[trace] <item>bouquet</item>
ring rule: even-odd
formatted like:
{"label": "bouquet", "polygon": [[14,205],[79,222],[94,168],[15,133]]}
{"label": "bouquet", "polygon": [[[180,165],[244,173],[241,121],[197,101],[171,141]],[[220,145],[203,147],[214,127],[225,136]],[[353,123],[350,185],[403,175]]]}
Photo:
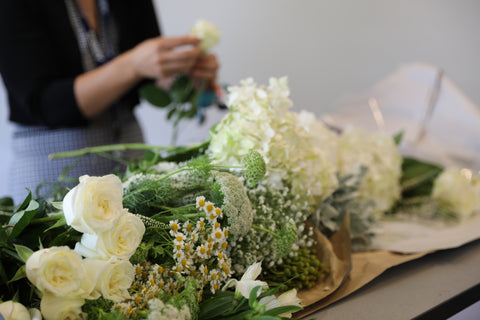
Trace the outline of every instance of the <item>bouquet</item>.
{"label": "bouquet", "polygon": [[[320,286],[327,295],[344,281],[350,267],[348,258],[341,272],[338,251],[350,253],[350,244],[356,250],[368,248],[376,221],[402,209],[426,207],[435,212],[451,212],[457,217],[467,217],[479,211],[478,195],[479,179],[465,171],[442,171],[440,167],[401,157],[393,137],[351,129],[336,134],[310,113],[290,111],[291,102],[286,78],[272,78],[268,86],[258,85],[250,78],[229,89],[229,114],[211,130],[211,138],[204,143],[187,147],[166,148],[144,145],[103,146],[55,156],[69,156],[127,148],[146,149],[144,157],[131,162],[124,175],[81,176],[78,184],[59,199],[33,199],[31,193],[19,207],[8,198],[1,199],[0,270],[2,300],[0,312],[4,318],[48,319],[287,319],[303,307],[297,294],[302,290]],[[332,246],[327,238],[341,231],[348,236]],[[452,197],[446,190],[454,184],[463,190],[462,197]]]}

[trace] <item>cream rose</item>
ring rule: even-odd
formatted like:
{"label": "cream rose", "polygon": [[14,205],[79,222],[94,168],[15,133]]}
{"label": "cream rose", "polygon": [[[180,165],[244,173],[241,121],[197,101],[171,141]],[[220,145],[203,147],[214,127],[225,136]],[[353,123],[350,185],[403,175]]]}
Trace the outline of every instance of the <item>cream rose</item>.
{"label": "cream rose", "polygon": [[63,247],[52,247],[34,252],[26,262],[26,273],[29,280],[43,293],[49,293],[60,296],[65,296],[83,294],[88,294],[88,289],[83,288],[81,284],[85,284],[89,281],[83,281],[86,277],[85,269],[82,261],[82,257],[76,252],[65,246]]}
{"label": "cream rose", "polygon": [[0,315],[6,320],[30,320],[31,316],[27,308],[20,303],[16,302],[14,302],[10,300],[11,301],[7,301],[0,304]]}
{"label": "cream rose", "polygon": [[118,260],[114,258],[108,260],[92,259],[88,258],[84,260],[87,271],[88,274],[93,275],[96,280],[95,291],[101,294],[104,298],[112,300],[116,302],[121,302],[130,297],[128,291],[134,279],[134,266],[127,260]]}
{"label": "cream rose", "polygon": [[207,52],[219,42],[220,36],[220,32],[216,26],[210,22],[203,20],[198,20],[191,30],[191,35],[201,39],[200,47],[202,48],[204,52]]}
{"label": "cream rose", "polygon": [[67,297],[57,296],[50,294],[45,294],[42,298],[40,307],[43,315],[46,320],[82,320],[86,318],[84,313],[82,313],[82,307],[85,301],[83,298],[75,297]]}
{"label": "cream rose", "polygon": [[142,240],[143,235],[145,231],[145,227],[140,218],[130,213],[125,208],[125,214],[122,215],[115,226],[111,229],[97,235],[83,234],[81,242],[76,244],[75,250],[85,257],[92,258],[105,258],[116,257],[120,259],[128,260],[135,252]]}
{"label": "cream rose", "polygon": [[115,225],[122,214],[123,206],[122,202],[123,196],[123,187],[121,181],[117,176],[111,174],[101,177],[91,177],[86,175],[79,178],[80,183],[67,193],[63,201],[63,209],[67,224],[71,226],[76,230],[83,233],[94,234],[102,232],[110,229]]}

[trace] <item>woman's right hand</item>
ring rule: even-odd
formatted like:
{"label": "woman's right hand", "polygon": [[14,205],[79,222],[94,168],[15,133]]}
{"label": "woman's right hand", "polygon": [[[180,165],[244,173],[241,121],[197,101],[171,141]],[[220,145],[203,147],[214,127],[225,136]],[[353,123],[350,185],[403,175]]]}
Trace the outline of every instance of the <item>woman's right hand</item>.
{"label": "woman's right hand", "polygon": [[162,79],[169,78],[177,74],[186,73],[191,69],[202,52],[199,46],[200,40],[197,38],[189,36],[183,36],[179,37],[158,37],[146,40],[131,50],[131,58],[132,66],[136,75],[140,78]]}

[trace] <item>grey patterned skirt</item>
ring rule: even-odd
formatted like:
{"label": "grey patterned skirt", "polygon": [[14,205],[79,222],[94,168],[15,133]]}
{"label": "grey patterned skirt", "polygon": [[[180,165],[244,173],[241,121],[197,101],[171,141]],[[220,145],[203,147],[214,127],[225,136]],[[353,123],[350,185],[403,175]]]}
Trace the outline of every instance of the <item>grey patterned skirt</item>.
{"label": "grey patterned skirt", "polygon": [[[123,143],[143,142],[143,135],[140,127],[132,111],[123,110],[118,116],[118,126],[114,126],[111,115],[107,113],[90,123],[87,127],[52,129],[47,128],[16,125],[13,132],[12,140],[12,162],[9,174],[9,192],[17,205],[29,194],[26,188],[31,190],[33,195],[51,197],[58,188],[70,188],[78,183],[78,177],[83,175],[98,176],[116,172],[121,172],[126,168],[118,161],[98,155],[88,155],[76,158],[68,158],[49,160],[48,156],[53,153],[75,150],[87,147]],[[139,154],[130,151],[119,156],[122,160]],[[58,180],[65,174],[64,178]]]}

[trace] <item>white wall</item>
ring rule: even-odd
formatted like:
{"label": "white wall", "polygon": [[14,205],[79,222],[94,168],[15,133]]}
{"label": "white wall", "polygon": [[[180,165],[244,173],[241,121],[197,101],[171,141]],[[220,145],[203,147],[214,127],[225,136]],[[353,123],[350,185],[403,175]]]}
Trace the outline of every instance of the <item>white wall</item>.
{"label": "white wall", "polygon": [[[359,0],[244,0],[240,1],[210,0],[155,0],[165,36],[187,33],[197,18],[203,18],[211,21],[219,27],[223,35],[221,42],[216,50],[221,62],[220,78],[223,83],[237,84],[239,80],[251,76],[261,83],[266,83],[270,76],[288,76],[295,108],[311,110],[319,114],[331,107],[339,98],[362,91],[395,70],[401,64],[414,61],[421,61],[441,66],[447,74],[476,104],[480,106],[480,61],[480,37],[478,37],[480,4],[479,0],[407,0],[403,1]],[[148,141],[152,143],[168,143],[170,130],[163,125],[163,113],[143,104],[138,110],[139,117],[144,126]],[[0,89],[0,195],[8,193],[8,188],[4,183],[7,170],[8,151],[5,94]],[[196,136],[192,134],[185,141]]]}

